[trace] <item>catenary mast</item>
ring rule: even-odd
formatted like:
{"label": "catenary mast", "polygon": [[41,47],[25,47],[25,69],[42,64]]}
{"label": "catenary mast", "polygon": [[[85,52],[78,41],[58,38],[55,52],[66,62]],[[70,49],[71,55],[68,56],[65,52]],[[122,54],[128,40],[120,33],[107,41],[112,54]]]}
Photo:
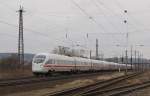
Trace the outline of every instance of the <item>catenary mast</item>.
{"label": "catenary mast", "polygon": [[23,31],[23,13],[24,11],[22,6],[20,4],[20,9],[18,10],[19,16],[19,28],[18,41],[18,54],[19,64],[22,65],[20,64],[24,65],[24,44]]}

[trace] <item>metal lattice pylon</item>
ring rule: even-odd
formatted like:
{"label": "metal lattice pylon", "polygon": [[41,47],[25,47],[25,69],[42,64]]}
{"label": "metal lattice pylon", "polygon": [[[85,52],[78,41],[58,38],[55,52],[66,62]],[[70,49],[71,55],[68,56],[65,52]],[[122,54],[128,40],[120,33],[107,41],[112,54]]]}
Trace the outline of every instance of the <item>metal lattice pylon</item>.
{"label": "metal lattice pylon", "polygon": [[21,5],[19,11],[18,9],[19,15],[19,32],[18,45],[18,55],[19,59],[18,57],[19,61],[20,66],[21,64],[24,65],[24,44],[23,31],[23,13],[24,11],[22,6]]}

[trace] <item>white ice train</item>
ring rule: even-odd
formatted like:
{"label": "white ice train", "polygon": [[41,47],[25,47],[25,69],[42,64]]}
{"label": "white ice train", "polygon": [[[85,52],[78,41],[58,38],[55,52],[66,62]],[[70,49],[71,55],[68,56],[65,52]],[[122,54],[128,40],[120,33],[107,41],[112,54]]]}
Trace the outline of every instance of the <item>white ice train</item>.
{"label": "white ice train", "polygon": [[[40,54],[36,54],[33,59],[32,64],[32,72],[36,75],[43,74],[47,74],[53,72],[68,72],[85,71],[96,71],[107,70],[105,71],[114,70],[124,70],[126,69],[126,65],[125,64],[121,64],[110,62],[103,61],[90,59],[77,57],[71,57],[62,55],[46,53],[38,53]],[[132,67],[129,65],[127,65],[127,69],[129,69]]]}

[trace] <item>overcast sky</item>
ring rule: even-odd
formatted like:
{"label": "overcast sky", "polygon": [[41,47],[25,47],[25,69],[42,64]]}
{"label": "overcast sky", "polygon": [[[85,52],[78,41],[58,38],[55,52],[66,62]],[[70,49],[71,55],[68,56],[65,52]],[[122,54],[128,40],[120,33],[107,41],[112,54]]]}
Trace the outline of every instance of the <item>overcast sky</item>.
{"label": "overcast sky", "polygon": [[[25,48],[25,52],[29,53],[50,52],[55,47],[59,45],[63,45],[71,47],[78,44],[84,48],[93,50],[93,55],[95,48],[95,39],[98,38],[99,40],[99,50],[104,53],[106,57],[111,56],[117,56],[121,55],[124,50],[127,43],[126,34],[129,31],[128,48],[133,44],[133,49],[136,49],[143,53],[145,57],[150,58],[150,49],[149,51],[150,45],[149,43],[150,39],[150,18],[149,20],[150,14],[150,0],[22,0],[21,4],[23,5],[25,11],[24,14],[24,30]],[[18,13],[16,12],[19,8],[19,4],[20,4],[19,0],[0,0],[0,46],[0,52],[17,52],[18,28]],[[127,24],[123,24],[125,19],[127,19]],[[127,10],[128,12],[126,15],[123,10]],[[88,38],[85,36],[88,32]],[[142,47],[137,45],[144,45]],[[121,45],[118,47],[115,45]],[[65,37],[67,33],[67,38]]]}

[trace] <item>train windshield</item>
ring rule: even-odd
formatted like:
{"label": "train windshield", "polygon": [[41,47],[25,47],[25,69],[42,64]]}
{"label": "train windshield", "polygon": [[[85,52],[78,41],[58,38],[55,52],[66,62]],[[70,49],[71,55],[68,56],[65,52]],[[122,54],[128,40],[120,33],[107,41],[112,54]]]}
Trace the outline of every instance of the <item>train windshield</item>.
{"label": "train windshield", "polygon": [[35,57],[34,62],[35,63],[43,63],[46,57],[47,56],[41,55],[39,55]]}

